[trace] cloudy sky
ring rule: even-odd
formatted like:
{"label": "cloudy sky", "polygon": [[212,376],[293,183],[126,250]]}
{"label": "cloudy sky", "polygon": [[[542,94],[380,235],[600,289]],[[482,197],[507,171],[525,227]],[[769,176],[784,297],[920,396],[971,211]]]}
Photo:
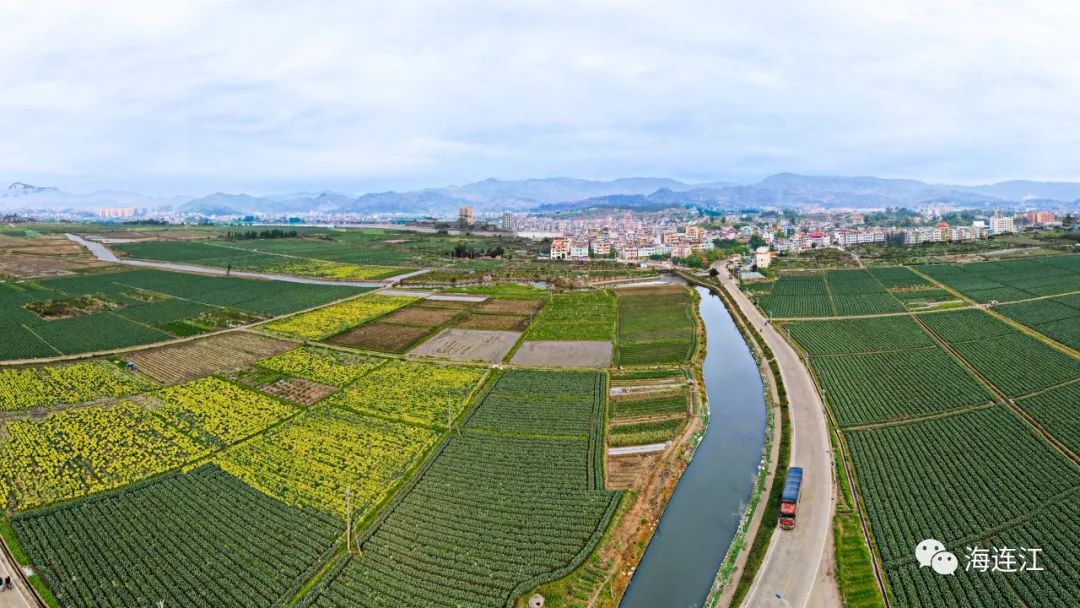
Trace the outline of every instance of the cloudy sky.
{"label": "cloudy sky", "polygon": [[203,2],[57,2],[0,2],[5,33],[0,39],[0,181],[20,180],[82,191],[106,188],[193,194],[222,190],[255,193],[332,189],[350,192],[461,183],[485,178],[667,176],[696,181],[752,181],[778,171],[918,178],[937,182],[978,183],[1011,178],[1080,179],[1080,2],[810,0],[786,2],[483,1]]}

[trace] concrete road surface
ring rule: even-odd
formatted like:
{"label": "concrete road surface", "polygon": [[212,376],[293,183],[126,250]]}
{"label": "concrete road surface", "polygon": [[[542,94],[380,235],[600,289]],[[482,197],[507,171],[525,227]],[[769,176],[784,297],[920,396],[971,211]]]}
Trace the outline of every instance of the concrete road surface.
{"label": "concrete road surface", "polygon": [[[775,355],[789,399],[792,429],[791,466],[803,466],[804,474],[797,514],[797,526],[792,530],[775,529],[762,564],[742,606],[753,608],[804,608],[809,604],[822,562],[829,558],[830,547],[828,540],[834,508],[829,437],[823,407],[810,374],[793,349],[765,319],[727,274],[726,270],[721,269],[720,277],[722,285],[734,299],[748,320],[757,328]],[[831,606],[840,606],[839,602],[830,602]]]}

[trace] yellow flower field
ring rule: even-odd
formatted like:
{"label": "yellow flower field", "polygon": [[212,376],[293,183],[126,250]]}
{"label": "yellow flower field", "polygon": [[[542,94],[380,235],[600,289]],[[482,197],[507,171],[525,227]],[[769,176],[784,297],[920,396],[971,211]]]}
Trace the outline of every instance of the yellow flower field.
{"label": "yellow flower field", "polygon": [[359,411],[368,412],[412,422],[442,426],[447,425],[448,407],[455,419],[462,410],[469,394],[485,375],[486,370],[482,368],[448,366],[393,360],[362,377],[332,398],[334,402]]}
{"label": "yellow flower field", "polygon": [[34,369],[10,369],[0,371],[0,410],[15,410],[63,404],[74,404],[104,397],[120,397],[153,387],[147,380],[102,361],[93,361],[59,366],[51,366]]}
{"label": "yellow flower field", "polygon": [[381,364],[383,360],[326,349],[307,347],[301,347],[258,362],[258,366],[289,375],[338,386],[342,386],[351,382]]}
{"label": "yellow flower field", "polygon": [[218,447],[240,440],[297,412],[293,407],[275,399],[238,386],[215,377],[207,377],[163,389],[154,393],[166,404],[154,411],[169,423],[195,439],[202,445]]}
{"label": "yellow flower field", "polygon": [[335,407],[319,406],[261,436],[223,452],[217,459],[221,467],[262,492],[292,505],[317,508],[343,518],[345,511],[344,489],[351,488],[353,512],[362,516],[378,503],[417,459],[438,440],[439,434],[428,429],[370,418]]}
{"label": "yellow flower field", "polygon": [[283,264],[272,267],[268,271],[279,273],[339,280],[356,280],[360,281],[381,279],[409,271],[406,269],[376,266],[366,266],[346,263],[317,260],[303,260]]}
{"label": "yellow flower field", "polygon": [[7,502],[12,500],[20,511],[57,501],[75,498],[125,485],[172,468],[202,455],[206,450],[149,411],[125,400],[115,406],[66,410],[52,414],[40,421],[16,420],[5,424],[6,437],[0,444],[0,496]]}
{"label": "yellow flower field", "polygon": [[356,326],[413,302],[418,298],[403,296],[370,295],[269,323],[266,327],[271,330],[315,340],[325,338]]}

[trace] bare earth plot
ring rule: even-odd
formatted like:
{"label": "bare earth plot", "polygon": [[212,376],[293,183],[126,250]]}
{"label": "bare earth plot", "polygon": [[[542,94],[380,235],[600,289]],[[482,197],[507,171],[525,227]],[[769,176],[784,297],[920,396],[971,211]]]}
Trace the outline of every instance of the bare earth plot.
{"label": "bare earth plot", "polygon": [[267,357],[278,354],[295,347],[294,343],[247,332],[233,332],[194,341],[131,353],[128,358],[136,363],[137,370],[165,384],[173,384],[229,370],[240,369]]}
{"label": "bare earth plot", "polygon": [[447,359],[458,361],[481,361],[498,362],[503,359],[520,337],[521,332],[462,329],[447,329],[415,349],[409,354]]}
{"label": "bare earth plot", "polygon": [[351,347],[393,353],[402,353],[430,332],[430,328],[380,323],[376,322],[367,324],[343,334],[330,338],[329,343]]}
{"label": "bare earth plot", "polygon": [[608,341],[525,341],[510,361],[514,364],[550,367],[607,367],[611,364],[612,350],[612,344]]}

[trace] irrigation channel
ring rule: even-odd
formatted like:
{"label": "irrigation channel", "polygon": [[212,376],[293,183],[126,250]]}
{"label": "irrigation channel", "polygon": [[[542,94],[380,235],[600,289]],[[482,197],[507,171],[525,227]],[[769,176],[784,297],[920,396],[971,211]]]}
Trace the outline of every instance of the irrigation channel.
{"label": "irrigation channel", "polygon": [[761,378],[755,360],[721,300],[702,287],[695,287],[701,297],[699,310],[706,329],[707,351],[703,372],[711,412],[709,424],[692,460],[679,481],[621,603],[621,608],[692,608],[702,606],[735,533],[745,505],[751,495],[765,440],[766,412]]}

